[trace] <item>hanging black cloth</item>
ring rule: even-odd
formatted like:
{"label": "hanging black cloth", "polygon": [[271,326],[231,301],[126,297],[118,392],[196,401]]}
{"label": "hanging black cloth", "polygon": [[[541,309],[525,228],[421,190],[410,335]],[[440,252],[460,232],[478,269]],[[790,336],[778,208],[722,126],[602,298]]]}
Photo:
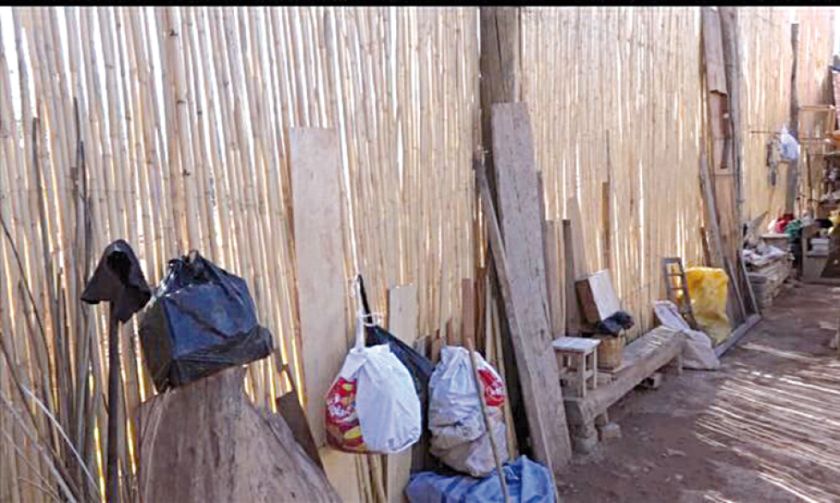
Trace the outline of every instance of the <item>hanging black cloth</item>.
{"label": "hanging black cloth", "polygon": [[151,292],[137,258],[130,245],[122,239],[118,239],[107,246],[92,277],[88,282],[81,296],[82,301],[91,304],[97,304],[102,301],[108,301],[112,303],[113,313],[119,322],[124,323],[128,321],[132,315],[144,307],[151,297]]}

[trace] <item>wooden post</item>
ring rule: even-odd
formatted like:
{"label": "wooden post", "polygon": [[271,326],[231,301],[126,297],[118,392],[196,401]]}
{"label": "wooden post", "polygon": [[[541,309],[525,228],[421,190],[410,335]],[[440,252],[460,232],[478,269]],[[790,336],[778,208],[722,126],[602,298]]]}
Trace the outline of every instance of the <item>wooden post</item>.
{"label": "wooden post", "polygon": [[[731,149],[735,191],[736,213],[735,217],[739,227],[743,225],[744,220],[743,207],[744,200],[742,162],[743,155],[742,148],[742,132],[740,94],[740,57],[738,37],[737,9],[732,7],[719,7],[724,65],[729,104],[728,111],[731,134]],[[738,247],[740,251],[741,243],[739,239]]]}
{"label": "wooden post", "polygon": [[[799,37],[799,24],[794,22],[791,26],[791,37],[792,57],[790,103],[790,117],[789,132],[798,142],[799,112],[798,94],[797,83],[797,73]],[[798,160],[796,164],[790,164],[788,168],[787,187],[785,201],[785,213],[793,213],[798,189]]]}
{"label": "wooden post", "polygon": [[[482,145],[483,153],[490,153],[492,147],[491,124],[491,110],[494,103],[518,102],[521,98],[521,66],[520,7],[480,7],[480,90]],[[498,211],[500,211],[496,198],[494,168],[492,157],[486,154],[483,158],[487,168],[488,182]]]}

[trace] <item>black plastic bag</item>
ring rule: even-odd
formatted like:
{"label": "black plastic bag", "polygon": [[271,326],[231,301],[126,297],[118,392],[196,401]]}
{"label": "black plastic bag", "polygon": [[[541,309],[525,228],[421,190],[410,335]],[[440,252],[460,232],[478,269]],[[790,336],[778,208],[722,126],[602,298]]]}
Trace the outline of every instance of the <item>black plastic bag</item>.
{"label": "black plastic bag", "polygon": [[144,356],[156,387],[159,392],[191,382],[226,368],[247,363],[268,356],[273,348],[271,332],[258,324],[255,306],[244,280],[228,273],[194,251],[188,256],[170,260],[168,273],[157,290],[140,323],[139,333]]}
{"label": "black plastic bag", "polygon": [[621,331],[631,328],[634,324],[634,320],[630,314],[624,311],[618,311],[602,321],[598,322],[595,327],[596,333],[610,335],[619,335]]}
{"label": "black plastic bag", "polygon": [[[367,346],[383,344],[388,344],[390,351],[405,365],[412,377],[421,405],[422,418],[424,431],[427,419],[428,401],[429,394],[428,389],[429,381],[435,365],[427,358],[386,330],[377,325],[367,325],[366,330],[366,338],[365,342]],[[367,317],[371,315],[362,277],[358,275],[364,312]]]}

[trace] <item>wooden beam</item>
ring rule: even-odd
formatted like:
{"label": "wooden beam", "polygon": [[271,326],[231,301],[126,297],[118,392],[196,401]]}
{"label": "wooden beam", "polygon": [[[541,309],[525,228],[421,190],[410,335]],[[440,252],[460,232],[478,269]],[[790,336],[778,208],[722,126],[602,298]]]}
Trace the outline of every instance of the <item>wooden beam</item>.
{"label": "wooden beam", "polygon": [[[722,49],[729,104],[728,108],[732,146],[733,173],[735,177],[735,197],[736,209],[735,220],[740,228],[744,221],[743,208],[744,198],[742,165],[743,147],[741,135],[742,128],[741,115],[741,80],[740,53],[738,41],[738,9],[731,7],[720,7],[719,9]],[[741,250],[741,243],[739,239],[737,250]]]}
{"label": "wooden beam", "polygon": [[601,193],[602,218],[601,218],[603,246],[602,251],[602,268],[607,269],[611,268],[612,243],[611,238],[611,180],[602,182]]}
{"label": "wooden beam", "polygon": [[460,341],[462,346],[466,347],[467,337],[471,337],[473,341],[476,339],[476,304],[475,285],[473,280],[469,278],[463,278],[461,284],[462,311]]}
{"label": "wooden beam", "polygon": [[582,313],[577,297],[575,283],[576,257],[573,244],[574,241],[571,220],[565,218],[562,223],[564,258],[564,269],[565,327],[566,335],[576,335],[580,333],[582,322]]}
{"label": "wooden beam", "polygon": [[[799,141],[799,108],[797,78],[798,55],[799,43],[799,24],[794,22],[791,26],[791,41],[792,55],[790,89],[790,122],[788,127],[790,135]],[[794,164],[789,164],[785,197],[785,213],[793,213],[798,189],[798,161]]]}
{"label": "wooden beam", "polygon": [[560,222],[556,220],[545,220],[544,224],[546,273],[546,281],[549,298],[551,330],[554,335],[558,336],[565,334],[565,311],[563,303],[563,293],[564,283],[561,268],[562,259],[560,252],[561,235]]}
{"label": "wooden beam", "polygon": [[502,216],[501,225],[508,268],[508,277],[516,318],[522,332],[523,343],[517,355],[520,371],[526,370],[532,379],[530,394],[525,387],[526,400],[537,399],[536,407],[529,412],[529,422],[534,415],[537,423],[531,429],[535,457],[557,474],[568,461],[571,451],[562,400],[557,363],[552,350],[553,335],[549,327],[549,311],[545,280],[544,247],[541,228],[543,216],[540,212],[540,198],[530,119],[525,103],[493,104],[492,115],[493,154],[497,183],[497,193]]}
{"label": "wooden beam", "polygon": [[[500,103],[518,102],[521,98],[521,9],[517,7],[480,7],[480,55],[479,64],[481,77],[479,82],[480,92],[482,139],[482,147],[485,153],[489,153],[492,147],[491,124],[491,110],[493,104]],[[492,156],[485,156],[484,162],[488,169],[488,183],[495,202],[495,178]]]}

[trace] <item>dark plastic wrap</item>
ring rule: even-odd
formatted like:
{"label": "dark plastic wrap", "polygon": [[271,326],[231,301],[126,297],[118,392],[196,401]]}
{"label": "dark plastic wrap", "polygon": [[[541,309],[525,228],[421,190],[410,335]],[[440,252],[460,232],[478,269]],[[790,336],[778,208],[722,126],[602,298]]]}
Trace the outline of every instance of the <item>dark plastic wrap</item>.
{"label": "dark plastic wrap", "polygon": [[[429,397],[428,385],[435,365],[427,358],[389,332],[378,325],[366,326],[366,338],[365,342],[367,346],[383,344],[388,344],[390,350],[408,370],[414,382],[415,388],[421,403],[422,418],[424,431],[426,426]],[[360,288],[363,306],[366,315],[370,316],[370,310],[362,277],[359,274]]]}
{"label": "dark plastic wrap", "polygon": [[595,325],[596,333],[616,336],[619,335],[622,330],[626,330],[630,328],[634,325],[634,321],[631,315],[624,311],[618,311]]}
{"label": "dark plastic wrap", "polygon": [[169,270],[140,321],[139,333],[144,356],[158,392],[188,383],[229,367],[243,364],[268,356],[273,348],[271,332],[257,323],[256,309],[244,280],[223,270],[193,251],[190,255],[169,261]]}

